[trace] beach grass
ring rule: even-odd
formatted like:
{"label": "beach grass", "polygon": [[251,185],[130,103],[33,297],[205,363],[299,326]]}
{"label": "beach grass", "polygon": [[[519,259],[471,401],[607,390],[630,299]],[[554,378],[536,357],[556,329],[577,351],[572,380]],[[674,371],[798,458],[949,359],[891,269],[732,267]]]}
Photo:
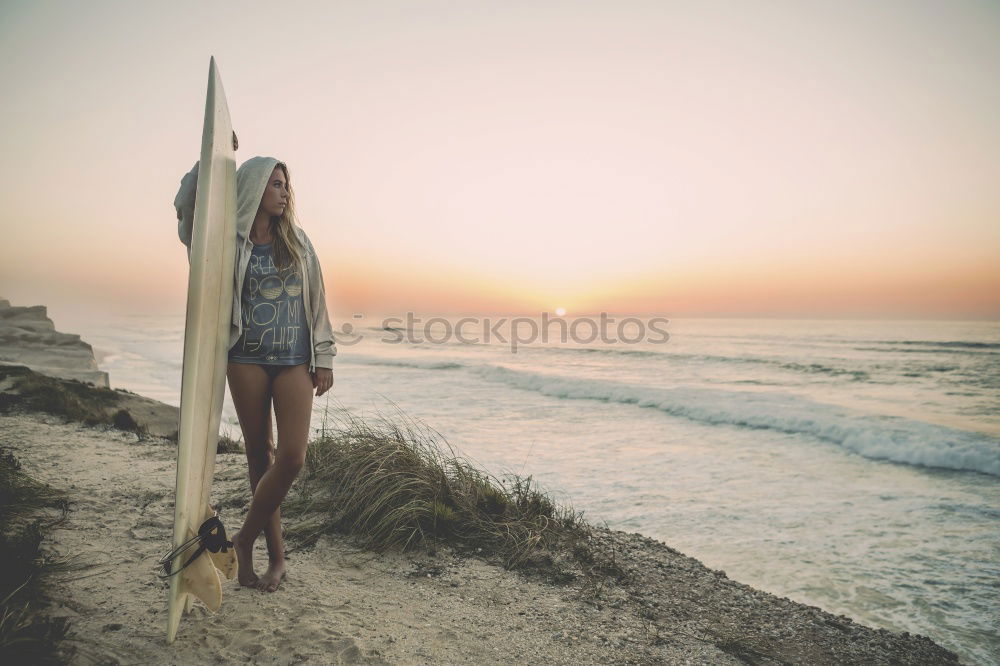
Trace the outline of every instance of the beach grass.
{"label": "beach grass", "polygon": [[219,437],[217,447],[217,453],[244,453],[245,449],[241,438],[235,440],[228,431]]}
{"label": "beach grass", "polygon": [[[43,593],[46,576],[66,568],[66,562],[45,556],[40,549],[45,532],[65,517],[69,505],[64,494],[36,481],[24,473],[17,458],[9,451],[0,451],[0,664],[62,664],[72,649],[58,643],[68,635],[69,623],[66,618],[48,616],[43,609]],[[50,519],[50,508],[61,512],[61,518]]]}
{"label": "beach grass", "polygon": [[361,418],[343,410],[333,417],[333,426],[325,423],[309,446],[304,469],[283,506],[283,514],[290,519],[286,534],[299,547],[313,544],[324,534],[334,532],[352,535],[366,548],[377,551],[423,548],[433,553],[439,543],[514,568],[537,572],[556,582],[568,582],[580,576],[624,578],[624,571],[616,565],[614,552],[596,544],[591,537],[593,528],[577,511],[556,503],[529,477],[510,474],[497,478],[460,457],[440,433],[413,420],[397,408],[396,414]]}
{"label": "beach grass", "polygon": [[0,380],[8,381],[12,383],[17,392],[3,393],[5,402],[22,406],[30,411],[40,411],[89,425],[111,423],[114,417],[108,413],[121,400],[115,391],[73,380],[58,379],[37,373],[24,366],[0,366]]}
{"label": "beach grass", "polygon": [[13,390],[0,393],[0,412],[6,412],[16,407],[28,411],[42,412],[61,417],[69,421],[82,423],[88,426],[108,425],[120,430],[134,432],[141,438],[148,435],[147,429],[136,421],[127,409],[116,409],[121,399],[117,391],[73,380],[55,378],[35,372],[24,366],[0,365],[0,382],[11,383]]}

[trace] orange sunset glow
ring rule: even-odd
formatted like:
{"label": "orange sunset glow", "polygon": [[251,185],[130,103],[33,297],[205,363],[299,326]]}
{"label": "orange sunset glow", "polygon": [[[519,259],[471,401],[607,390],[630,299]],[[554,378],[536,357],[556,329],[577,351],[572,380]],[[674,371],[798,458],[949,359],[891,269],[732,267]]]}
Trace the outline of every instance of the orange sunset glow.
{"label": "orange sunset glow", "polygon": [[288,162],[300,220],[322,258],[330,308],[336,320],[358,312],[418,311],[440,313],[634,312],[686,316],[993,318],[1000,316],[1000,68],[1000,9],[989,4],[864,3],[318,3],[48,4],[6,3],[0,11],[4,128],[0,190],[4,204],[0,295],[14,302],[99,312],[182,313],[188,269],[171,206],[180,178],[198,158],[208,59],[216,56],[240,142],[237,161],[262,153]]}

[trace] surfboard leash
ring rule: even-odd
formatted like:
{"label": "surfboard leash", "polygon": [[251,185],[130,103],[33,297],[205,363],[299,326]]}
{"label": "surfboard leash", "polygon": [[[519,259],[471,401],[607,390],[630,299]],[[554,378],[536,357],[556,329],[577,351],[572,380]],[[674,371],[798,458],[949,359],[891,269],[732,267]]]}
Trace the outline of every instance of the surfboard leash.
{"label": "surfboard leash", "polygon": [[[159,560],[159,564],[163,569],[165,573],[157,573],[158,577],[162,579],[170,577],[180,572],[207,550],[214,553],[227,552],[233,545],[232,541],[227,540],[225,529],[219,517],[215,515],[205,520],[199,528],[198,534],[174,549]],[[198,547],[194,553],[180,568],[172,572],[171,568],[173,559],[197,543]]]}

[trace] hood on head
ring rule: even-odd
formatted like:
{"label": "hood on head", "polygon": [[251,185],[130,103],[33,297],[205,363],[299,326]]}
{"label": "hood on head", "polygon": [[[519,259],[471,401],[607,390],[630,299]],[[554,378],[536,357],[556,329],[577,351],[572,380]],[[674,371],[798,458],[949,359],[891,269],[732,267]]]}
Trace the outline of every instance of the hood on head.
{"label": "hood on head", "polygon": [[274,168],[281,162],[275,158],[269,157],[255,156],[245,161],[238,169],[236,175],[237,211],[237,233],[242,238],[247,238],[260,204],[263,194]]}

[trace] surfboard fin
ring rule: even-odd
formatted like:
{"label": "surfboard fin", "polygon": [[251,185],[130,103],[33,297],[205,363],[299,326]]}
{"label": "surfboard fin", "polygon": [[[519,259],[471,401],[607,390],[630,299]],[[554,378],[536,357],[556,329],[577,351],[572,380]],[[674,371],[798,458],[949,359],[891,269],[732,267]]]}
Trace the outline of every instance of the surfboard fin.
{"label": "surfboard fin", "polygon": [[[222,598],[222,590],[219,576],[210,558],[201,556],[190,565],[181,571],[180,591],[198,598],[213,613],[217,612],[221,606]],[[189,606],[185,611],[190,612]]]}

